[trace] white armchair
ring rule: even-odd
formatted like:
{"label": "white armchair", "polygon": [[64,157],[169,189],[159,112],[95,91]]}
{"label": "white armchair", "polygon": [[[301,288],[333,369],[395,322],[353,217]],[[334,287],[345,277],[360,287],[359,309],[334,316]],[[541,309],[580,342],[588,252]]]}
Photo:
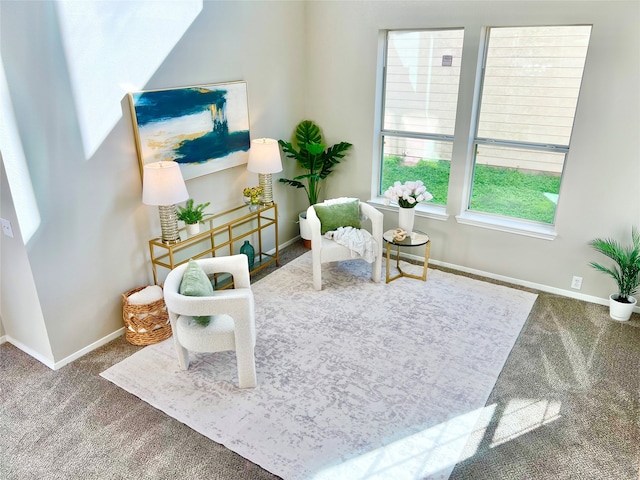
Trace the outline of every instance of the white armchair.
{"label": "white armchair", "polygon": [[[189,351],[200,352],[215,352],[235,350],[240,388],[255,387],[257,382],[255,365],[254,350],[256,340],[254,310],[254,298],[250,286],[250,278],[246,254],[202,259],[196,261],[207,275],[226,272],[233,276],[234,289],[214,291],[211,296],[188,296],[180,294],[180,287],[187,264],[180,265],[169,273],[164,284],[164,297],[172,327],[176,350],[180,367],[185,370],[189,367]],[[212,315],[210,323],[206,326],[198,325],[191,317]]]}
{"label": "white armchair", "polygon": [[[313,285],[316,290],[322,290],[322,263],[349,260],[362,257],[353,253],[349,248],[323,236],[321,229],[321,222],[313,205],[307,209],[307,220],[311,235],[313,266]],[[375,259],[372,265],[371,279],[375,282],[379,282],[381,277],[383,232],[383,214],[372,206],[359,201],[360,216],[363,221],[370,220],[370,229],[367,229],[375,242]],[[318,205],[334,204],[335,200],[328,200]]]}

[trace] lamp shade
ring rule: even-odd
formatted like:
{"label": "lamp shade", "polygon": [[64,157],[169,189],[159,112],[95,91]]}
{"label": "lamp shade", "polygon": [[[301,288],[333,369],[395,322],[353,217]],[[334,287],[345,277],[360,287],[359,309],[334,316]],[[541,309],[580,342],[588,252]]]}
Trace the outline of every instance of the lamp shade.
{"label": "lamp shade", "polygon": [[180,170],[179,164],[172,161],[162,161],[160,162],[155,162],[144,165],[144,172],[142,200],[144,204],[157,206],[166,205],[172,205],[187,200],[189,196],[187,189]]}
{"label": "lamp shade", "polygon": [[251,143],[251,147],[249,151],[249,157],[247,166],[247,170],[251,172],[263,174],[269,174],[282,171],[282,166],[279,146],[277,140],[265,138],[253,140]]}

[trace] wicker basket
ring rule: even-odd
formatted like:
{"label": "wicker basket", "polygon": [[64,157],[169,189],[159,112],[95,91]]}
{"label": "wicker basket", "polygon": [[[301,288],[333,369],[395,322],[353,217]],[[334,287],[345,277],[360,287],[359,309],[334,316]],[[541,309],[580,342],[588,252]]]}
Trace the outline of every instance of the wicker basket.
{"label": "wicker basket", "polygon": [[151,303],[138,305],[129,303],[128,298],[131,295],[145,288],[144,286],[131,289],[122,295],[123,315],[123,319],[125,327],[125,337],[128,342],[135,345],[151,345],[162,341],[168,338],[172,335],[172,331],[167,312],[166,306],[163,298]]}

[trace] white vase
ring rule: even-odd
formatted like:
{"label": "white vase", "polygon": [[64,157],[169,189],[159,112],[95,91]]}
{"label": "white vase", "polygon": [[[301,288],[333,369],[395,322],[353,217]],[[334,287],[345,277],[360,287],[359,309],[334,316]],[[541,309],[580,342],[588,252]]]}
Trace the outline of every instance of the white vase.
{"label": "white vase", "polygon": [[311,236],[312,238],[311,228],[308,223],[306,216],[307,212],[305,211],[299,213],[299,219],[300,235],[303,240],[304,246],[309,249],[311,248]]}
{"label": "white vase", "polygon": [[610,317],[615,320],[620,321],[628,321],[632,313],[633,309],[637,302],[636,298],[632,296],[628,297],[632,303],[621,303],[614,299],[618,297],[617,293],[610,295]]}
{"label": "white vase", "polygon": [[409,234],[413,232],[415,213],[415,208],[407,208],[399,207],[398,226]]}
{"label": "white vase", "polygon": [[186,229],[188,234],[193,235],[199,233],[200,229],[200,224],[198,223],[194,223],[196,224],[186,224]]}

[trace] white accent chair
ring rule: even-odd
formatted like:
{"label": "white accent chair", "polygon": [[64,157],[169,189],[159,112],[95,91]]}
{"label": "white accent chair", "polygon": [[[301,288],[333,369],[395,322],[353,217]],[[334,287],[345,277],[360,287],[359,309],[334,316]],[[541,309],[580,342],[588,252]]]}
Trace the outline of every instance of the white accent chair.
{"label": "white accent chair", "polygon": [[[332,262],[361,258],[347,247],[321,235],[321,223],[313,206],[310,206],[307,211],[307,220],[311,235],[313,266],[313,284],[315,290],[322,290],[322,264]],[[371,225],[369,231],[376,243],[375,260],[372,264],[371,278],[375,282],[380,282],[382,261],[383,225],[383,214],[372,206],[363,202],[359,202],[360,213],[364,228],[367,218]],[[319,204],[322,205],[333,202],[331,199]]]}
{"label": "white accent chair", "polygon": [[[164,296],[172,328],[179,364],[184,371],[189,367],[189,350],[195,352],[215,352],[235,350],[240,388],[251,388],[257,385],[254,352],[256,338],[255,329],[254,298],[251,289],[247,255],[240,254],[230,256],[201,259],[196,261],[208,276],[216,273],[229,272],[233,277],[234,289],[220,290],[214,291],[212,296],[186,296],[180,294],[180,286],[187,264],[180,265],[169,273],[164,284]],[[192,316],[205,316],[213,315],[209,325],[204,327],[192,321]]]}

